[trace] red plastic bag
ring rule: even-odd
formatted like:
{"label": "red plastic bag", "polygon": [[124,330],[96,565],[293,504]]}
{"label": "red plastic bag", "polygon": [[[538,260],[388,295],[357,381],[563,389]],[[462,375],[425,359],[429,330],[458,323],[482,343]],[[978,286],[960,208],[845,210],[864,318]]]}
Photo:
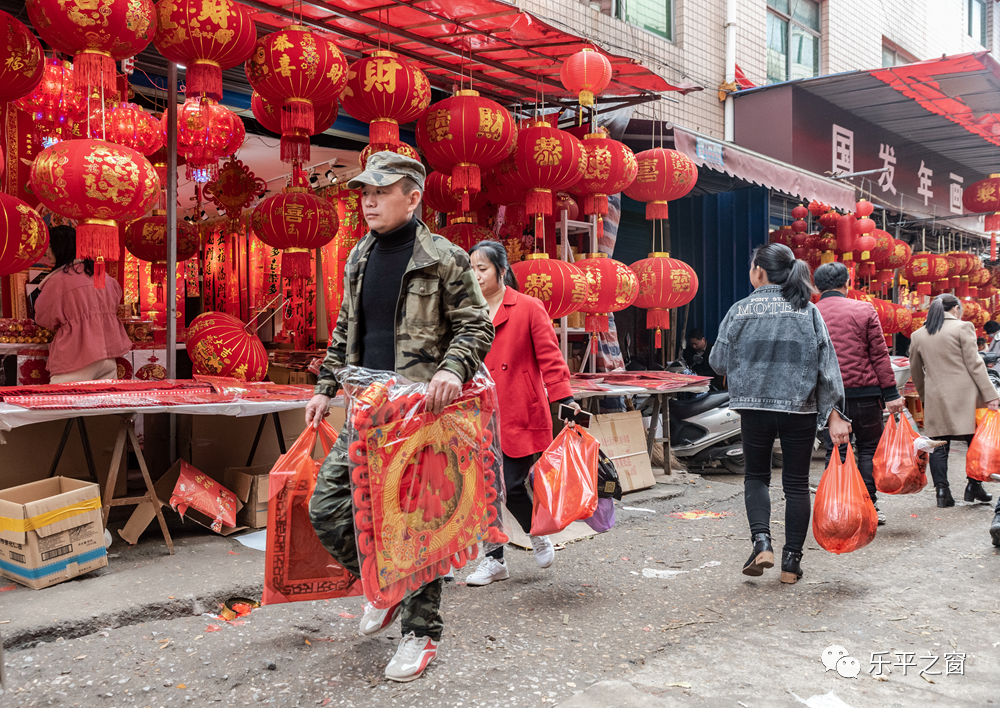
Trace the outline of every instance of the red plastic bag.
{"label": "red plastic bag", "polygon": [[839,454],[832,455],[830,462],[822,477],[817,490],[813,518],[813,534],[818,544],[826,550],[838,554],[849,552],[862,548],[873,540],[876,534],[878,520],[876,511],[856,464],[852,447],[848,446],[846,462],[842,462]]}
{"label": "red plastic bag", "polygon": [[968,449],[966,461],[966,475],[970,478],[984,482],[989,481],[996,481],[990,476],[995,474],[1000,475],[1000,414],[990,410],[986,410],[979,422],[974,437]]}
{"label": "red plastic bag", "polygon": [[599,442],[585,430],[577,426],[567,426],[558,434],[533,467],[533,493],[534,501],[531,530],[533,536],[542,536],[558,533],[574,521],[591,518],[597,506],[597,481]]}
{"label": "red plastic bag", "polygon": [[169,501],[170,506],[183,518],[190,508],[204,515],[210,522],[210,529],[221,534],[223,525],[231,528],[236,526],[235,518],[237,511],[238,501],[235,494],[182,459],[180,474]]}
{"label": "red plastic bag", "polygon": [[919,436],[912,428],[904,415],[897,424],[894,415],[890,415],[888,423],[881,438],[873,460],[874,464],[873,475],[877,491],[887,494],[909,494],[918,492],[926,486],[927,480],[925,472],[927,463],[927,452],[915,451],[913,443]]}
{"label": "red plastic bag", "polygon": [[322,461],[313,460],[312,454],[319,437],[325,459],[337,438],[337,432],[324,420],[318,429],[309,425],[290,449],[279,458],[270,472],[265,577],[262,605],[361,595],[361,582],[336,561],[322,545],[310,521],[309,504]]}

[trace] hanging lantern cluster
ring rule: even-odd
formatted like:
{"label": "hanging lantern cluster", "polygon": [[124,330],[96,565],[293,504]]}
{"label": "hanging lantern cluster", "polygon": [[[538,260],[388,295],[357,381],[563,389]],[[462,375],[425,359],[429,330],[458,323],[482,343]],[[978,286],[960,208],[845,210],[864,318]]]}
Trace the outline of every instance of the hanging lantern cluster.
{"label": "hanging lantern cluster", "polygon": [[255,235],[262,241],[273,248],[282,249],[282,277],[288,279],[307,279],[312,276],[310,251],[324,246],[337,235],[339,221],[336,207],[327,200],[311,194],[308,188],[303,186],[284,187],[282,193],[263,200],[252,212],[251,223]]}
{"label": "hanging lantern cluster", "polygon": [[31,115],[34,136],[44,148],[72,136],[74,125],[87,117],[87,110],[83,92],[74,86],[72,65],[57,58],[44,59],[42,78],[33,91],[14,102],[17,107]]}
{"label": "hanging lantern cluster", "polygon": [[590,47],[583,49],[566,59],[560,68],[560,79],[565,89],[577,95],[580,106],[593,106],[595,102],[595,96],[603,92],[609,85],[613,76],[613,72],[611,64],[607,57]]}
{"label": "hanging lantern cluster", "polygon": [[163,127],[154,117],[136,104],[125,102],[111,112],[107,119],[106,133],[108,141],[136,150],[147,157],[152,155],[164,146],[165,139]]}
{"label": "hanging lantern cluster", "polygon": [[350,65],[346,85],[340,98],[345,111],[353,117],[369,124],[369,142],[383,148],[399,144],[399,125],[411,122],[420,117],[430,104],[431,96],[430,84],[425,74],[393,51],[379,50],[368,57],[362,58]]}
{"label": "hanging lantern cluster", "polygon": [[854,250],[858,252],[862,263],[869,261],[871,257],[871,252],[876,246],[876,241],[873,235],[876,229],[876,225],[870,217],[874,210],[874,205],[868,201],[863,199],[856,203],[855,221],[852,226],[855,239]]}
{"label": "hanging lantern cluster", "polygon": [[905,277],[909,281],[917,284],[917,293],[922,296],[931,296],[932,283],[948,278],[949,264],[947,258],[941,255],[927,252],[920,252],[913,255],[905,267]]}
{"label": "hanging lantern cluster", "polygon": [[0,276],[5,276],[20,272],[34,264],[47,252],[49,241],[48,227],[38,213],[23,201],[13,196],[0,192]]}
{"label": "hanging lantern cluster", "polygon": [[592,332],[609,332],[609,314],[625,309],[634,303],[639,294],[638,278],[635,272],[624,264],[610,258],[604,253],[594,253],[588,255],[586,259],[578,261],[574,264],[583,271],[587,278],[589,287],[588,297],[578,310],[586,314],[585,321],[585,331]]}
{"label": "hanging lantern cluster", "polygon": [[682,261],[670,257],[668,252],[653,252],[646,258],[631,264],[630,268],[635,272],[638,280],[639,292],[634,304],[647,310],[646,328],[656,330],[655,348],[662,348],[661,331],[670,328],[670,310],[687,304],[693,300],[698,291],[699,281],[694,269]]}

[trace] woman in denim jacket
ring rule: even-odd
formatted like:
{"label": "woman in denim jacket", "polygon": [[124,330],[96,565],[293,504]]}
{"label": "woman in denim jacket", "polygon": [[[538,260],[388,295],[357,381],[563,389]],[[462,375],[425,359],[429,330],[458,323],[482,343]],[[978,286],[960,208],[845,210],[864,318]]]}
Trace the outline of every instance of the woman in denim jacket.
{"label": "woman in denim jacket", "polygon": [[770,499],[771,455],[775,439],[780,438],[783,459],[782,485],[786,501],[785,534],[780,581],[794,584],[802,574],[800,563],[810,516],[809,471],[817,429],[829,425],[831,437],[836,444],[848,442],[851,426],[837,411],[843,409],[844,389],[835,351],[819,309],[809,301],[813,290],[807,263],[796,259],[787,245],[769,244],[756,249],[751,260],[750,279],[756,289],[749,297],[734,304],[725,317],[709,362],[717,373],[728,376],[731,408],[740,412],[745,463],[745,501],[754,549],[742,572],[756,577],[775,564],[770,532]]}

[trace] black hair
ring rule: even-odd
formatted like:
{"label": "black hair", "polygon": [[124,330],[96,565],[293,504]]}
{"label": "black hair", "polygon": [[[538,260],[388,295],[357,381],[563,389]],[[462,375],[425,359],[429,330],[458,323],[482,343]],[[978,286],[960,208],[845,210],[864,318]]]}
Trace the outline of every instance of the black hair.
{"label": "black hair", "polygon": [[500,242],[493,240],[485,240],[476,244],[470,249],[469,253],[482,252],[493,266],[497,275],[498,282],[500,282],[500,273],[504,272],[503,281],[504,285],[519,291],[519,285],[510,265],[505,247]]}
{"label": "black hair", "polygon": [[995,334],[1000,331],[1000,323],[993,320],[989,320],[984,326],[984,330],[987,334],[991,335]]}
{"label": "black hair", "polygon": [[[74,228],[64,225],[49,228],[49,243],[54,255],[54,262],[53,271],[61,267],[65,273],[76,259],[76,232]],[[83,259],[84,272],[91,277],[94,273],[94,261],[90,259]]]}
{"label": "black hair", "polygon": [[688,331],[687,336],[687,340],[689,341],[693,339],[705,339],[705,335],[703,331],[698,328],[693,328]]}
{"label": "black hair", "polygon": [[782,297],[796,310],[803,310],[810,301],[814,289],[811,282],[808,264],[804,261],[796,259],[791,249],[784,244],[772,243],[758,247],[754,252],[751,259],[751,267],[761,267],[766,273],[771,284],[780,285]]}
{"label": "black hair", "polygon": [[957,317],[961,318],[963,309],[961,302],[955,295],[949,294],[943,294],[935,297],[930,306],[925,320],[924,327],[931,335],[935,334],[940,331],[943,325],[945,312],[950,312],[957,307],[958,309]]}
{"label": "black hair", "polygon": [[821,292],[840,289],[846,286],[849,280],[850,275],[847,268],[843,263],[834,261],[819,266],[813,274],[813,279],[817,289]]}
{"label": "black hair", "polygon": [[986,344],[986,339],[983,337],[977,337],[977,346],[982,346]]}

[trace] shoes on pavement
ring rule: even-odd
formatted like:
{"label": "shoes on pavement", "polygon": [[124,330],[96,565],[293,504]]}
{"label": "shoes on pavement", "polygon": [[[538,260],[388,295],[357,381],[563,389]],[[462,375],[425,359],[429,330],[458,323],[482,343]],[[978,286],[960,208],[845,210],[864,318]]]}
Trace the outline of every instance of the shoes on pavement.
{"label": "shoes on pavement", "polygon": [[547,536],[530,536],[536,562],[543,569],[551,566],[554,560],[554,546]]}
{"label": "shoes on pavement", "polygon": [[448,571],[445,575],[441,576],[445,582],[454,582],[455,578],[453,569]]}
{"label": "shoes on pavement", "polygon": [[788,550],[784,548],[782,556],[780,582],[788,584],[794,584],[802,577],[803,573],[800,566],[802,556],[802,552]]}
{"label": "shoes on pavement", "polygon": [[878,522],[878,526],[886,525],[887,518],[885,514],[879,508],[876,503],[875,508],[877,514]]}
{"label": "shoes on pavement", "polygon": [[992,499],[992,495],[986,492],[981,481],[969,479],[964,494],[964,500],[967,502],[990,502]]}
{"label": "shoes on pavement", "polygon": [[364,612],[360,624],[359,632],[364,636],[374,636],[382,632],[390,626],[396,619],[400,613],[401,603],[398,603],[390,608],[386,609],[377,609],[370,603],[365,603]]}
{"label": "shoes on pavement", "polygon": [[937,507],[942,508],[953,507],[955,503],[948,486],[942,486],[936,486],[937,503]]}
{"label": "shoes on pavement", "polygon": [[407,682],[412,681],[420,677],[429,663],[435,659],[439,643],[428,637],[418,637],[411,632],[401,639],[395,654],[385,669],[385,675],[386,679],[398,682]]}
{"label": "shoes on pavement", "polygon": [[499,559],[489,556],[485,556],[480,562],[476,570],[466,578],[467,585],[478,586],[484,586],[496,581],[509,579],[509,573],[507,565],[504,558]]}
{"label": "shoes on pavement", "polygon": [[997,511],[993,519],[990,529],[991,536],[993,545],[996,547],[1000,547],[1000,511]]}
{"label": "shoes on pavement", "polygon": [[768,533],[759,533],[752,536],[753,546],[753,550],[748,560],[745,564],[742,571],[744,575],[753,576],[761,576],[764,569],[773,567],[774,563],[774,555],[770,537]]}

